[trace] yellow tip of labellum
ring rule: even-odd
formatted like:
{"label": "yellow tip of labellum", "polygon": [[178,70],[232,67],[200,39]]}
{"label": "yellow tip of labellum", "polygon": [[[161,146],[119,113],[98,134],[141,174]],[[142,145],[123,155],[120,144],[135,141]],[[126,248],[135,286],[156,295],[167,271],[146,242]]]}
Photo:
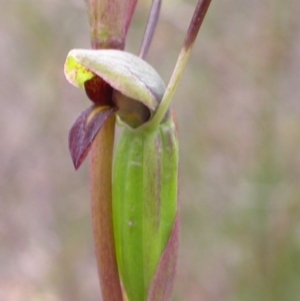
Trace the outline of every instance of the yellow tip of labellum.
{"label": "yellow tip of labellum", "polygon": [[72,55],[72,51],[71,51],[68,56],[65,63],[64,68],[64,72],[67,79],[71,84],[77,87],[82,88],[84,87],[85,82],[89,80],[94,77],[96,75],[81,64],[76,61]]}

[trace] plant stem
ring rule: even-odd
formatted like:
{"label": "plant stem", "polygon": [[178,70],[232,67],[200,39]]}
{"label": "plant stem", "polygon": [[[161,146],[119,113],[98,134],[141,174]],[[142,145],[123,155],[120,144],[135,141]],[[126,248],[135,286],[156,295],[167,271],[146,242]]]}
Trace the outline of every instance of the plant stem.
{"label": "plant stem", "polygon": [[113,229],[111,196],[112,192],[111,186],[112,168],[112,160],[114,137],[115,118],[113,115],[104,125],[92,144],[90,152],[90,180],[91,202],[92,222],[96,255],[102,294],[102,299],[106,301],[122,301],[122,296],[116,259]]}
{"label": "plant stem", "polygon": [[123,50],[125,47],[125,40],[135,9],[138,0],[85,0],[89,17],[91,45],[93,49],[119,49]]}
{"label": "plant stem", "polygon": [[161,5],[161,0],[153,0],[152,3],[151,10],[148,19],[147,24],[143,38],[139,53],[140,58],[145,58],[148,52],[154,33],[158,21]]}
{"label": "plant stem", "polygon": [[90,23],[90,30],[91,44],[92,48],[97,49],[103,48],[124,49],[125,43],[125,38],[127,29],[126,26],[129,26],[129,21],[127,17],[129,13],[130,9],[132,9],[132,14],[135,6],[131,3],[135,1],[129,0],[85,0],[88,8],[89,19]]}
{"label": "plant stem", "polygon": [[[92,222],[96,256],[101,290],[102,294],[102,300],[107,301],[123,301],[116,256],[114,238],[112,214],[112,168],[114,137],[115,123],[115,117],[110,117],[96,137],[91,147],[90,154],[90,176],[91,208]],[[124,49],[126,35],[137,1],[138,0],[85,0],[88,8],[90,27],[91,44],[93,49],[102,49],[106,48],[117,49]]]}
{"label": "plant stem", "polygon": [[149,127],[152,128],[156,127],[160,124],[169,108],[171,102],[174,96],[175,92],[191,53],[192,48],[200,28],[209,6],[211,0],[199,0],[197,5],[192,19],[189,26],[182,49],[181,50],[177,62],[166,90],[162,100],[155,114],[152,119],[149,123]]}

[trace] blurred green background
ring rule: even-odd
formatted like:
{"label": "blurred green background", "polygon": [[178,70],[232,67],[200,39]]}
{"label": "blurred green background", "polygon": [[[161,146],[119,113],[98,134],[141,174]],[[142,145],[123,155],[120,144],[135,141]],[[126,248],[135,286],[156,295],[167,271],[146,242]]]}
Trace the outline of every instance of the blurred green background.
{"label": "blurred green background", "polygon": [[[193,53],[174,101],[180,132],[180,197],[182,226],[180,262],[173,301],[300,301],[300,4],[300,0],[213,0],[195,45]],[[69,85],[63,76],[63,64],[69,50],[73,48],[89,48],[89,28],[84,0],[61,1],[57,0],[2,0],[0,14],[0,53],[1,57],[0,80],[0,133],[1,137],[0,158],[0,301],[97,301],[100,297],[91,232],[87,163],[75,173],[67,148],[68,131],[77,115],[90,104],[83,92]],[[168,82],[197,0],[164,0],[160,20],[148,59]],[[137,54],[151,0],[140,0],[128,38],[127,49]]]}

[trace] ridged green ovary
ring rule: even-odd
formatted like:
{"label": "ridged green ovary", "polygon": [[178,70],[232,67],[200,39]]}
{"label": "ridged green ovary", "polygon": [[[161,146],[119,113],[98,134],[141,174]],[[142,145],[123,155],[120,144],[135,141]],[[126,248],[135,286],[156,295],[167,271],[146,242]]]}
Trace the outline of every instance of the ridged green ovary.
{"label": "ridged green ovary", "polygon": [[177,211],[177,185],[178,163],[178,146],[174,123],[171,116],[156,129],[152,131],[133,130],[129,128],[125,128],[117,147],[114,159],[113,176],[113,213],[116,249],[120,275],[123,286],[129,301],[146,301],[150,284],[155,273],[159,261],[169,239]]}

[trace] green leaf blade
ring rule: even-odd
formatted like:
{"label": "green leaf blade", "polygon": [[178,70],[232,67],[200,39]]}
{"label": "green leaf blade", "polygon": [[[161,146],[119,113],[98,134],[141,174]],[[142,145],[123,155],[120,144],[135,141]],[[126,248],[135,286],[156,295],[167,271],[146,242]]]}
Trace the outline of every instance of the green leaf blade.
{"label": "green leaf blade", "polygon": [[133,130],[126,128],[123,133],[115,154],[113,173],[113,211],[115,238],[119,271],[124,288],[129,301],[146,301],[161,258],[168,244],[174,225],[177,212],[177,196],[178,148],[175,127],[170,117],[166,122],[154,131]]}

